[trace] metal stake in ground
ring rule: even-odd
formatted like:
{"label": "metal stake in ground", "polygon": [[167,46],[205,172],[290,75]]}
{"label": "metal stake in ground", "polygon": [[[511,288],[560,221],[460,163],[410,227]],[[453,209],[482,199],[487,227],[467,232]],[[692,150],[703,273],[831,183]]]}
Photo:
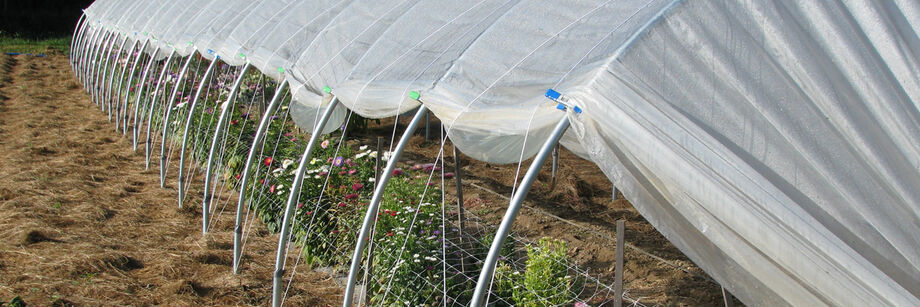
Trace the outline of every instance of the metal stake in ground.
{"label": "metal stake in ground", "polygon": [[122,36],[122,40],[118,48],[115,52],[115,57],[113,62],[111,66],[109,75],[106,81],[106,89],[103,96],[105,107],[106,112],[108,115],[109,122],[112,120],[112,102],[113,86],[115,78],[116,69],[119,65],[119,61],[123,52],[125,46],[127,42],[127,36]]}
{"label": "metal stake in ground", "polygon": [[[176,49],[173,48],[164,65],[155,87],[153,96],[151,99],[150,108],[148,112],[145,146],[145,170],[149,168],[151,157],[151,152],[152,150],[151,145],[152,139],[151,134],[153,123],[153,117],[154,111],[160,91],[161,85],[165,84],[164,79],[168,72],[172,60],[176,54]],[[166,108],[171,107],[167,102],[162,105]],[[164,90],[165,92],[165,85]]]}
{"label": "metal stake in ground", "polygon": [[277,307],[281,305],[282,284],[286,255],[286,249],[288,238],[292,225],[292,218],[300,195],[302,182],[312,153],[312,149],[315,145],[326,124],[331,116],[338,103],[338,99],[334,96],[320,120],[315,126],[307,146],[300,160],[291,189],[285,209],[280,232],[279,241],[277,250],[275,268],[273,280],[272,306]]}
{"label": "metal stake in ground", "polygon": [[240,184],[240,192],[238,200],[235,222],[234,235],[234,249],[233,270],[234,274],[238,274],[240,269],[240,260],[242,249],[242,231],[243,217],[242,212],[246,202],[246,189],[250,170],[255,158],[259,151],[258,149],[262,146],[265,132],[271,123],[271,117],[280,102],[284,88],[288,85],[287,81],[283,81],[276,90],[272,99],[268,106],[263,110],[263,114],[245,163],[243,167]]}
{"label": "metal stake in ground", "polygon": [[159,48],[156,48],[150,58],[138,85],[137,98],[134,105],[134,112],[132,130],[132,134],[133,150],[136,151],[138,142],[137,142],[139,131],[139,119],[142,115],[141,112],[146,104],[147,96],[144,92],[147,88],[147,82],[150,71],[156,62],[156,57],[159,52]]}
{"label": "metal stake in ground", "polygon": [[186,122],[184,127],[182,136],[183,136],[182,142],[180,146],[180,161],[178,173],[178,204],[179,208],[182,208],[184,199],[185,192],[183,183],[184,181],[184,171],[186,152],[186,147],[188,140],[189,130],[194,114],[195,107],[204,88],[207,84],[207,81],[220,58],[218,55],[210,64],[203,76],[190,106]]}
{"label": "metal stake in ground", "polygon": [[[113,101],[109,102],[115,106],[113,111],[115,119],[115,131],[117,132],[119,127],[121,127],[121,105],[119,102],[122,96],[125,92],[124,87],[125,78],[128,72],[128,67],[127,63],[131,62],[131,58],[139,42],[140,41],[134,40],[131,46],[127,51],[125,65],[122,67],[117,88],[117,94],[113,97]],[[140,58],[140,52],[135,56]]]}
{"label": "metal stake in ground", "polygon": [[232,114],[232,110],[239,87],[243,80],[246,73],[251,65],[248,60],[241,70],[236,80],[233,85],[230,93],[227,99],[221,106],[221,112],[215,129],[208,156],[204,181],[204,187],[202,209],[202,233],[207,234],[209,228],[210,208],[212,201],[212,175],[213,171],[215,154],[220,143],[220,138],[228,120],[229,115]]}
{"label": "metal stake in ground", "polygon": [[515,219],[529,190],[536,178],[542,165],[551,153],[552,149],[569,126],[569,120],[567,116],[563,116],[557,124],[549,138],[544,143],[521,182],[517,191],[512,197],[511,202],[494,237],[488,254],[478,279],[471,306],[485,306],[486,295],[491,285],[492,275],[493,275],[500,251]]}
{"label": "metal stake in ground", "polygon": [[167,158],[166,153],[166,147],[168,129],[171,122],[170,119],[174,109],[176,108],[173,103],[185,77],[191,62],[194,57],[196,51],[192,50],[184,64],[175,82],[171,96],[165,103],[166,107],[166,111],[161,139],[160,174],[160,187],[165,187],[166,167],[166,162]]}
{"label": "metal stake in ground", "polygon": [[70,56],[69,61],[73,70],[74,66],[74,59],[76,58],[74,53],[79,35],[81,31],[81,28],[85,25],[84,21],[86,16],[85,12],[81,12],[81,15],[76,23],[70,46]]}
{"label": "metal stake in ground", "polygon": [[625,220],[618,220],[616,224],[616,251],[615,274],[615,288],[614,307],[621,307],[623,299],[623,268],[624,260],[625,238]]}
{"label": "metal stake in ground", "polygon": [[394,170],[401,154],[407,145],[409,140],[421,121],[428,109],[425,105],[421,105],[412,120],[407,127],[395,150],[390,156],[385,169],[376,187],[370,203],[367,210],[353,255],[344,297],[343,306],[350,307],[354,298],[355,285],[360,268],[361,259],[363,251],[367,244],[370,233],[370,229],[383,196],[386,185]]}
{"label": "metal stake in ground", "polygon": [[[536,179],[540,169],[570,124],[568,116],[563,116],[558,123],[535,157],[511,201],[497,230],[479,276],[474,294],[472,299],[471,306],[480,307],[485,305],[487,299],[486,295],[491,286],[491,282],[501,249],[515,219],[531,186]],[[581,113],[581,109],[576,106],[569,105],[567,99],[559,93],[551,89],[546,92],[546,97],[558,102],[557,109],[564,110],[570,109],[576,113]]]}
{"label": "metal stake in ground", "polygon": [[133,80],[140,61],[142,57],[144,51],[149,43],[149,39],[146,39],[139,50],[131,69],[128,77],[128,81],[126,85],[129,87],[129,90],[125,93],[123,103],[121,108],[123,112],[122,123],[122,132],[125,136],[127,132],[128,120],[129,116],[128,107],[130,95],[130,87],[132,87]]}

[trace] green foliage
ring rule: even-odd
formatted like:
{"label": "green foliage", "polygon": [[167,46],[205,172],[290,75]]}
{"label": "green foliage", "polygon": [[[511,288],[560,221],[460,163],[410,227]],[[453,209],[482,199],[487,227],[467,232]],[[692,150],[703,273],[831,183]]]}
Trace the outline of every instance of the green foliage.
{"label": "green foliage", "polygon": [[70,53],[70,48],[71,38],[69,37],[50,38],[37,40],[4,35],[0,37],[0,53],[4,54],[8,52],[12,52],[38,54],[46,53],[59,52],[66,54]]}
{"label": "green foliage", "polygon": [[0,306],[17,307],[26,307],[27,305],[24,300],[20,297],[16,296],[7,304],[6,305],[0,304]]}
{"label": "green foliage", "polygon": [[[439,168],[433,164],[399,164],[388,184],[375,218],[376,231],[373,235],[373,273],[368,285],[369,301],[371,305],[427,305],[443,299],[444,285],[451,303],[466,304],[471,298],[479,268],[476,259],[487,253],[492,241],[491,231],[475,239],[467,237],[464,248],[450,242],[458,238],[454,229],[444,220],[440,176],[430,176]],[[304,176],[294,216],[292,236],[302,248],[304,262],[311,266],[328,266],[340,271],[347,269],[373,190],[376,153],[355,141],[346,141],[341,131],[321,137],[304,168]],[[246,186],[241,186],[243,168],[260,119],[261,106],[274,94],[276,84],[254,73],[244,77],[238,101],[229,111],[224,154],[219,157],[218,178],[232,188],[245,191],[248,204],[271,232],[279,232],[283,213],[309,136],[295,127],[285,103],[272,115],[257,161],[252,162]],[[495,294],[511,305],[536,306],[571,303],[575,297],[571,290],[575,283],[566,270],[569,265],[563,242],[545,238],[537,246],[527,246],[527,265],[522,273],[504,262],[518,258],[513,241],[507,240],[501,250],[501,263],[496,270]],[[178,95],[180,101],[172,106],[174,114],[168,130],[172,141],[180,141],[186,120],[191,113],[188,153],[200,162],[206,161],[222,105],[234,79],[226,68],[215,76],[210,95],[203,96],[194,109],[190,108],[191,97],[186,93]],[[360,129],[366,126],[366,119],[354,115],[347,126]],[[465,260],[466,272],[444,271],[444,267],[459,268]],[[445,236],[448,229],[453,236]]]}
{"label": "green foliage", "polygon": [[544,236],[536,245],[527,245],[527,258],[525,270],[521,273],[514,270],[506,264],[500,264],[496,269],[494,289],[494,295],[515,306],[551,306],[566,305],[574,302],[576,296],[573,290],[577,285],[575,278],[569,274],[568,269],[571,265],[566,253],[566,247],[565,242]]}

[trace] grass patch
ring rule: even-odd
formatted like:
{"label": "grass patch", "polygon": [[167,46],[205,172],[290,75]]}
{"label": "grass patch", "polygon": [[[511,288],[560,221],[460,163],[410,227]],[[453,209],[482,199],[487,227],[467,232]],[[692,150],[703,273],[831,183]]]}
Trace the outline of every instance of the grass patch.
{"label": "grass patch", "polygon": [[41,54],[69,54],[70,50],[71,36],[43,39],[32,39],[7,36],[0,36],[0,54],[4,54],[10,52]]}

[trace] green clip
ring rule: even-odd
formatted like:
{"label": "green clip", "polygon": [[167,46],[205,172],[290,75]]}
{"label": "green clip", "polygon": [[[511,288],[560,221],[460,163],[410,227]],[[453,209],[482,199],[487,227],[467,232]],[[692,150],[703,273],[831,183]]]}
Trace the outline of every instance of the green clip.
{"label": "green clip", "polygon": [[193,44],[192,40],[191,42],[190,40],[188,43],[189,46],[192,46]]}
{"label": "green clip", "polygon": [[144,31],[143,33],[144,35],[148,35],[148,32]]}
{"label": "green clip", "polygon": [[329,86],[325,86],[323,89],[324,92],[327,93],[331,93],[331,88]]}
{"label": "green clip", "polygon": [[279,67],[278,70],[278,72],[283,74],[285,70],[283,67]]}
{"label": "green clip", "polygon": [[246,54],[240,53],[237,55],[241,58],[244,58],[244,60],[246,56],[244,55]]}
{"label": "green clip", "polygon": [[409,94],[409,96],[411,99],[418,100],[420,96],[419,92],[415,91],[411,91]]}

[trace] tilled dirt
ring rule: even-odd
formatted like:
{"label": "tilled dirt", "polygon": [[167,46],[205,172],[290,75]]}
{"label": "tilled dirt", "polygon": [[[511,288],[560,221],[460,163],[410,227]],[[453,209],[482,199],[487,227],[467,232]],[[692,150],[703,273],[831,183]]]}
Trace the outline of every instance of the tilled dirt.
{"label": "tilled dirt", "polygon": [[[246,248],[246,258],[240,275],[231,274],[233,215],[223,214],[208,237],[202,238],[199,209],[178,209],[175,178],[160,189],[157,166],[145,171],[143,151],[133,152],[128,138],[114,131],[115,126],[90,100],[72,73],[66,56],[39,58],[20,56],[14,58],[3,55],[0,61],[0,82],[7,81],[0,89],[0,95],[7,97],[0,106],[0,282],[0,300],[7,302],[16,295],[33,306],[56,305],[266,305],[270,303],[274,253],[278,237],[265,231],[256,231],[250,236]],[[286,303],[302,306],[328,306],[340,304],[342,291],[329,275],[299,269]],[[259,224],[253,229],[265,229]]]}
{"label": "tilled dirt", "polygon": [[[66,56],[42,58],[0,56],[0,214],[0,302],[19,295],[31,305],[269,305],[274,255],[278,238],[257,222],[246,246],[246,255],[241,275],[231,274],[233,214],[221,214],[207,237],[202,237],[199,206],[177,209],[175,175],[168,179],[165,188],[159,188],[157,164],[145,171],[143,149],[132,151],[130,138],[115,132],[115,125],[93,104],[71,72]],[[647,305],[712,306],[722,303],[721,289],[646,222],[622,196],[612,201],[610,183],[593,164],[561,149],[559,171],[554,182],[547,171],[543,171],[514,227],[517,235],[534,240],[545,235],[567,240],[571,257],[607,282],[613,278],[615,220],[627,220],[626,281],[629,296]],[[496,225],[507,205],[517,165],[495,165],[463,158],[465,206],[468,211]],[[331,275],[299,269],[285,303],[294,306],[324,306],[341,304],[342,287]],[[423,163],[434,162],[441,144],[416,135],[405,158]],[[391,119],[355,135],[369,145],[376,142],[371,135],[390,135],[394,126]],[[453,169],[452,149],[448,144],[445,168]],[[190,195],[200,195],[197,189],[202,180],[194,180]],[[448,188],[448,201],[456,200],[453,188]],[[522,176],[528,166],[525,162],[519,171]],[[170,174],[176,174],[174,162]]]}

